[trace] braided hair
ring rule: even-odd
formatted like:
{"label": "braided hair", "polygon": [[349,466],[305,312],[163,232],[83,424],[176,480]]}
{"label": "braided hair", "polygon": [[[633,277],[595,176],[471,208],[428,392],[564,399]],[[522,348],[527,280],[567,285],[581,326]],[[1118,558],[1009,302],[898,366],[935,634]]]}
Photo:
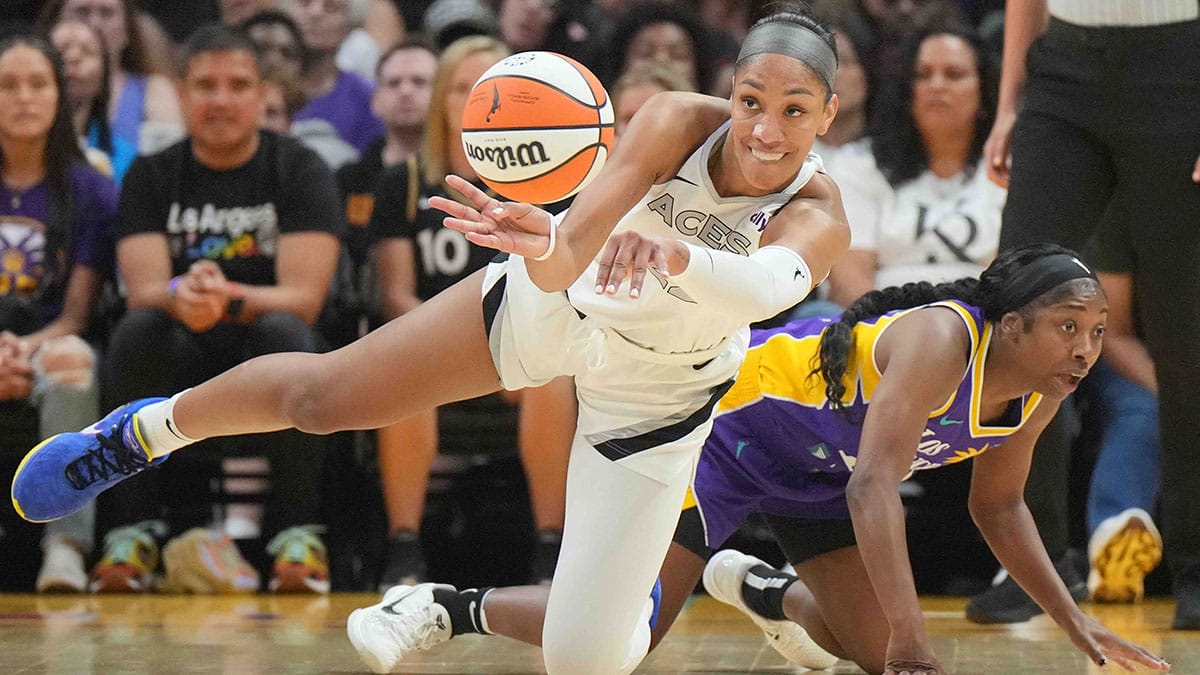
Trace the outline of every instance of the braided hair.
{"label": "braided hair", "polygon": [[944,283],[917,282],[871,291],[860,297],[835,321],[824,329],[811,375],[824,378],[829,407],[844,411],[846,388],[843,381],[852,347],[852,328],[863,320],[897,310],[907,309],[938,301],[953,299],[980,307],[986,321],[996,321],[1009,312],[1016,311],[1022,316],[1026,331],[1030,329],[1036,312],[1086,288],[1099,288],[1094,277],[1082,277],[1061,283],[1027,301],[1022,300],[1029,289],[1020,273],[1036,260],[1053,255],[1076,256],[1068,249],[1052,244],[1036,244],[1003,252],[976,278],[966,278]]}

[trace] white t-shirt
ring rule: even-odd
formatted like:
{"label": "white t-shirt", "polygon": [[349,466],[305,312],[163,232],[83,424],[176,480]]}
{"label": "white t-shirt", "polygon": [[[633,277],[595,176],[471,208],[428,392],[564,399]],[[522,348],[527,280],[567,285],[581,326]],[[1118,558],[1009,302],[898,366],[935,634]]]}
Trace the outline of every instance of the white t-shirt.
{"label": "white t-shirt", "polygon": [[877,252],[879,265],[875,280],[876,289],[916,281],[940,282],[978,275],[996,256],[1006,190],[990,182],[982,163],[972,172],[964,172],[949,178],[940,178],[927,170],[914,179],[893,189],[876,165],[867,139],[843,146],[830,173],[840,187],[852,235],[851,249]]}

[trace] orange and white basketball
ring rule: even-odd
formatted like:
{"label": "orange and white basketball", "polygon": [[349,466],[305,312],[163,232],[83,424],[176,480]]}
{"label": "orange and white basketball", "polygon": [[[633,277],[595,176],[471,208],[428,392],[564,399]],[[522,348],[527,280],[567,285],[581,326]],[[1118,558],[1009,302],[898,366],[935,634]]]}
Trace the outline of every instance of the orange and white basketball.
{"label": "orange and white basketball", "polygon": [[473,87],[464,109],[462,141],[469,162],[484,183],[509,200],[541,204],[555,202],[574,195],[598,174],[613,146],[614,113],[608,94],[595,76],[585,66],[568,57],[553,52],[537,51],[514,54],[488,69]]}

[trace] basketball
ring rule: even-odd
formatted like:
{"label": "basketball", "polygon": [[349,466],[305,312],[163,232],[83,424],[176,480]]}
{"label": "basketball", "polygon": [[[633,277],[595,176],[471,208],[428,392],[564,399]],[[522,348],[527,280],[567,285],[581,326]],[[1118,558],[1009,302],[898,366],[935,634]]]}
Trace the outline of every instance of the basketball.
{"label": "basketball", "polygon": [[537,51],[514,54],[488,69],[475,84],[467,100],[463,114],[462,143],[469,162],[484,183],[508,200],[547,205],[576,194],[597,175],[612,150],[614,115],[608,94],[593,73],[575,60],[553,52]]}

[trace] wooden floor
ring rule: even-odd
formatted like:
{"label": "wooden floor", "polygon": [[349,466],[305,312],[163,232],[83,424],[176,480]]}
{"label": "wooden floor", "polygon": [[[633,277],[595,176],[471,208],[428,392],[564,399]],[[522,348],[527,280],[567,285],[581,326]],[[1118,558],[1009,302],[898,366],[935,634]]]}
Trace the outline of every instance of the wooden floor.
{"label": "wooden floor", "polygon": [[[377,602],[376,596],[344,594],[327,597],[64,596],[0,595],[0,673],[365,673],[344,634],[344,619],[353,608]],[[1114,663],[1103,669],[1089,665],[1045,616],[1011,627],[982,627],[963,619],[964,599],[936,598],[923,600],[930,631],[943,663],[955,673],[1052,673],[1056,675],[1123,672]],[[693,601],[664,643],[644,663],[638,673],[795,673],[767,644],[751,623],[733,610],[702,595]],[[468,636],[406,660],[396,672],[429,673],[542,673],[539,650],[504,639]],[[1200,673],[1200,634],[1168,630],[1173,606],[1170,600],[1153,600],[1137,606],[1095,606],[1088,608],[1110,627],[1160,653],[1173,664],[1175,673]],[[859,673],[858,668],[842,662],[829,673]]]}

